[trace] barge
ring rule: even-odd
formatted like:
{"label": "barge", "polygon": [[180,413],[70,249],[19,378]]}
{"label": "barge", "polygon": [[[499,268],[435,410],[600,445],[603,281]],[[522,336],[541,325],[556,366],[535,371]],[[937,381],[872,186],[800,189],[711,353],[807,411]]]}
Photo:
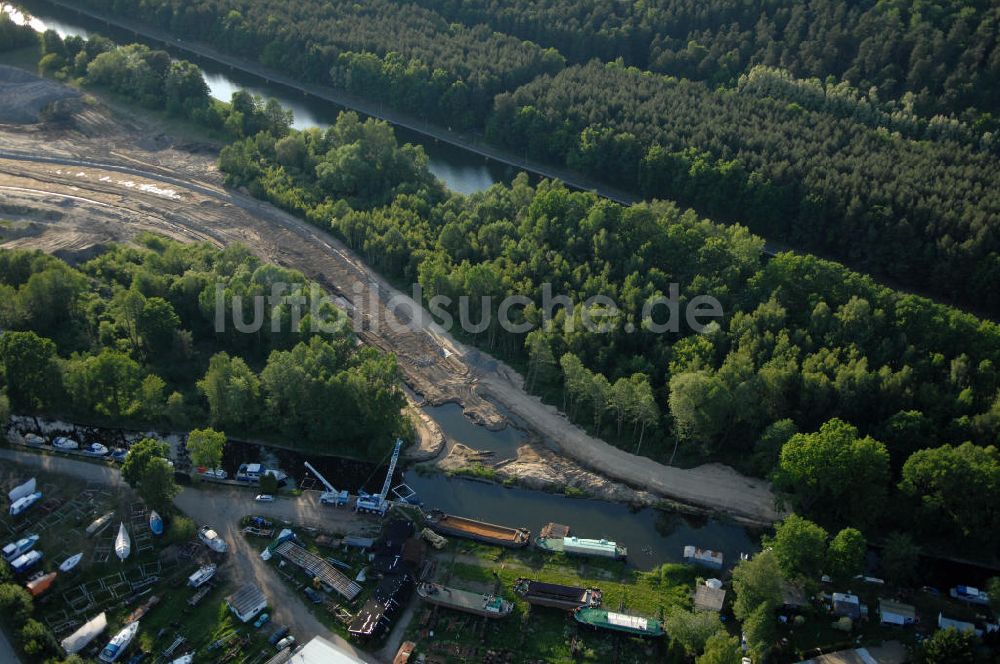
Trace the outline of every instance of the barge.
{"label": "barge", "polygon": [[650,618],[609,611],[596,608],[580,608],[574,611],[574,619],[580,624],[597,629],[613,631],[635,636],[654,638],[664,636],[666,632],[661,621]]}
{"label": "barge", "polygon": [[511,548],[522,548],[528,545],[530,538],[530,531],[525,528],[512,528],[488,523],[451,515],[435,510],[428,515],[427,521],[431,529],[441,534],[465,538],[490,544]]}
{"label": "barge", "polygon": [[573,536],[568,536],[561,538],[550,538],[540,537],[535,540],[536,547],[543,551],[551,553],[563,553],[570,555],[607,558],[617,560],[624,560],[628,557],[626,548],[613,541],[581,538]]}
{"label": "barge", "polygon": [[534,605],[550,607],[564,610],[573,611],[579,608],[596,608],[600,606],[602,601],[602,590],[594,588],[582,588],[541,582],[520,578],[515,581],[513,588],[515,593],[529,603]]}
{"label": "barge", "polygon": [[513,603],[492,594],[474,592],[448,587],[438,584],[425,582],[420,584],[417,589],[417,594],[425,601],[432,604],[469,613],[483,617],[496,619],[509,616],[513,609]]}
{"label": "barge", "polygon": [[683,558],[686,563],[692,564],[696,564],[713,569],[718,570],[723,568],[724,558],[723,553],[701,548],[691,545],[683,547]]}

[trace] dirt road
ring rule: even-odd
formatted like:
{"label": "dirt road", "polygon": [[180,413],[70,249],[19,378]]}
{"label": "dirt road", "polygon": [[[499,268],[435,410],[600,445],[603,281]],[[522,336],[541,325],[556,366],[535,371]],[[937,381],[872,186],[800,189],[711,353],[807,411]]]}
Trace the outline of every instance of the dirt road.
{"label": "dirt road", "polygon": [[298,269],[340,297],[356,312],[358,303],[375,302],[383,320],[377,328],[371,325],[369,304],[360,336],[365,343],[396,354],[406,383],[430,403],[458,402],[470,417],[490,427],[502,426],[506,420],[494,404],[501,403],[528,429],[551,441],[566,456],[585,467],[632,486],[680,502],[732,514],[747,520],[769,523],[780,517],[767,482],[743,477],[724,466],[710,465],[688,470],[669,467],[628,454],[593,437],[523,390],[524,379],[509,367],[430,328],[430,315],[416,318],[386,310],[390,302],[413,302],[374,272],[332,235],[258,200],[224,188],[211,153],[197,154],[171,147],[170,138],[151,134],[142,127],[111,124],[99,111],[89,111],[75,129],[58,132],[0,126],[0,190],[11,203],[37,209],[38,215],[26,215],[4,246],[38,247],[51,252],[79,252],[108,241],[128,241],[147,230],[186,240],[207,240],[221,246],[240,241],[266,260]]}
{"label": "dirt road", "polygon": [[[329,530],[348,530],[355,532],[375,527],[374,520],[347,510],[319,506],[317,492],[307,492],[303,497],[282,499],[270,504],[253,503],[250,491],[233,488],[221,488],[214,485],[209,488],[186,487],[175,500],[176,505],[198,523],[212,525],[231,546],[220,571],[236,584],[255,583],[269,599],[273,621],[277,624],[286,624],[302,644],[318,634],[333,641],[365,662],[379,662],[378,658],[358,650],[350,643],[334,634],[315,618],[303,601],[259,558],[259,553],[239,531],[240,519],[250,513]],[[0,460],[104,484],[123,491],[128,489],[117,468],[74,459],[0,448]],[[3,635],[0,633],[0,661],[8,662],[4,655]]]}

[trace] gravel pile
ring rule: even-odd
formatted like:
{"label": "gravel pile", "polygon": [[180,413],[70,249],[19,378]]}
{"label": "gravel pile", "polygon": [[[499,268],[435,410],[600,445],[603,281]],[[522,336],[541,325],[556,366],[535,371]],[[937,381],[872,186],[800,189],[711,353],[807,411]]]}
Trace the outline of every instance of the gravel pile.
{"label": "gravel pile", "polygon": [[38,122],[41,112],[52,103],[61,100],[80,97],[79,91],[57,83],[43,79],[27,71],[10,66],[0,65],[0,123],[15,124],[28,124]]}

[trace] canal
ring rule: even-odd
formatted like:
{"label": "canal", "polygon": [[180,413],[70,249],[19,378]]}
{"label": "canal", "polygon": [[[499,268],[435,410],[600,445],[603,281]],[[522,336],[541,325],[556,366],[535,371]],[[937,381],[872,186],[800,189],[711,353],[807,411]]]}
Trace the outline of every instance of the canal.
{"label": "canal", "polygon": [[[243,89],[265,98],[275,98],[286,108],[293,111],[293,126],[297,129],[329,126],[345,108],[294,92],[278,84],[269,84],[256,77],[186,53],[182,56],[200,65],[213,98],[229,102],[234,91]],[[395,129],[399,141],[422,146],[429,157],[429,169],[452,190],[467,194],[482,190],[497,182],[509,182],[516,174],[515,169],[467,152],[458,147],[437,141],[397,125]],[[0,5],[18,23],[28,22],[38,31],[52,29],[62,36],[88,36],[96,32],[122,43],[143,42],[141,37],[53,5],[29,1]],[[152,48],[164,48],[161,43],[150,43]]]}
{"label": "canal", "polygon": [[[568,525],[581,537],[603,537],[620,542],[629,548],[629,563],[641,569],[650,569],[665,562],[680,562],[682,547],[691,544],[724,552],[727,569],[737,562],[740,554],[758,551],[760,534],[725,520],[651,508],[635,509],[623,504],[576,498],[437,474],[423,474],[411,470],[396,475],[393,485],[405,482],[418,493],[426,509],[439,508],[451,513],[511,526],[524,526],[536,533],[550,520]],[[278,465],[300,483],[308,477],[302,462],[309,461],[340,489],[379,491],[386,467],[352,460],[304,455],[281,449],[231,441],[223,464],[232,477],[240,463],[264,461]],[[200,66],[213,97],[228,102],[233,92],[241,88],[266,98],[274,98],[294,113],[294,128],[327,127],[344,108],[207,60],[183,54]],[[465,194],[480,191],[497,182],[510,182],[517,170],[396,125],[396,136],[403,142],[421,145],[429,157],[430,170],[451,189]],[[425,409],[449,439],[479,450],[492,451],[497,459],[513,458],[525,436],[514,427],[492,432],[466,418],[457,404],[448,404]],[[27,19],[16,7],[24,7],[35,30],[53,29],[63,37],[99,33],[124,43],[142,41],[133,34],[49,4],[29,0],[0,6],[20,23]],[[982,583],[996,571],[968,563],[925,557],[920,560],[923,581],[943,589],[959,583]],[[869,556],[869,573],[877,573],[877,556]],[[153,48],[163,48],[161,43],[150,43]]]}
{"label": "canal", "polygon": [[[435,474],[421,474],[411,471],[394,479],[394,485],[404,481],[417,491],[426,508],[439,508],[449,512],[506,525],[526,526],[536,534],[547,521],[568,524],[578,536],[614,539],[628,547],[630,563],[647,570],[661,563],[680,561],[683,545],[692,544],[724,552],[728,566],[740,558],[738,554],[757,550],[757,537],[737,524],[650,508],[635,510],[626,505],[577,498]],[[384,468],[351,460],[301,455],[293,452],[240,443],[229,444],[223,466],[233,476],[240,463],[271,460],[300,483],[307,475],[302,461],[311,461],[338,489],[378,491],[384,478]],[[294,128],[327,127],[344,108],[299,94],[245,73],[195,58],[214,97],[228,102],[233,92],[241,88],[263,97],[272,97],[294,112]],[[428,154],[431,171],[451,189],[464,193],[479,191],[499,181],[509,181],[515,174],[513,169],[397,126],[396,135],[402,141],[421,145]],[[513,426],[493,432],[467,419],[456,403],[426,409],[450,439],[476,449],[494,452],[497,459],[513,458],[525,436]],[[30,1],[15,3],[26,12],[4,5],[19,23],[28,20],[36,30],[54,29],[60,36],[102,34],[121,42],[143,41],[131,34],[54,6]]]}

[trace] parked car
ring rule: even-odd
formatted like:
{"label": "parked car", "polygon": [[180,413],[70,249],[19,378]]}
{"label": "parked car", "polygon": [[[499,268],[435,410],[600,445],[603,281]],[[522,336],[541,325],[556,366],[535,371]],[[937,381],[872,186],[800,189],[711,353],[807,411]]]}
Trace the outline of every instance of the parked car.
{"label": "parked car", "polygon": [[128,450],[122,449],[114,449],[111,453],[111,458],[114,462],[119,463],[123,463],[127,455]]}
{"label": "parked car", "polygon": [[260,494],[255,497],[255,501],[258,502],[267,503],[274,502],[275,498],[273,495],[267,494]]}
{"label": "parked car", "polygon": [[267,613],[262,613],[257,619],[254,623],[254,628],[257,629],[261,628],[264,625],[270,620],[270,615]]}
{"label": "parked car", "polygon": [[25,444],[29,446],[35,447],[39,447],[44,446],[47,442],[45,438],[41,436],[34,433],[27,433],[24,437]]}
{"label": "parked car", "polygon": [[280,626],[271,634],[268,640],[271,645],[274,645],[287,636],[290,630],[288,626]]}
{"label": "parked car", "polygon": [[321,594],[315,590],[311,588],[304,588],[304,593],[307,597],[312,603],[318,604],[323,602],[323,598]]}
{"label": "parked car", "polygon": [[295,640],[294,636],[289,635],[278,642],[275,646],[277,651],[281,651],[287,648],[291,647],[295,644]]}

